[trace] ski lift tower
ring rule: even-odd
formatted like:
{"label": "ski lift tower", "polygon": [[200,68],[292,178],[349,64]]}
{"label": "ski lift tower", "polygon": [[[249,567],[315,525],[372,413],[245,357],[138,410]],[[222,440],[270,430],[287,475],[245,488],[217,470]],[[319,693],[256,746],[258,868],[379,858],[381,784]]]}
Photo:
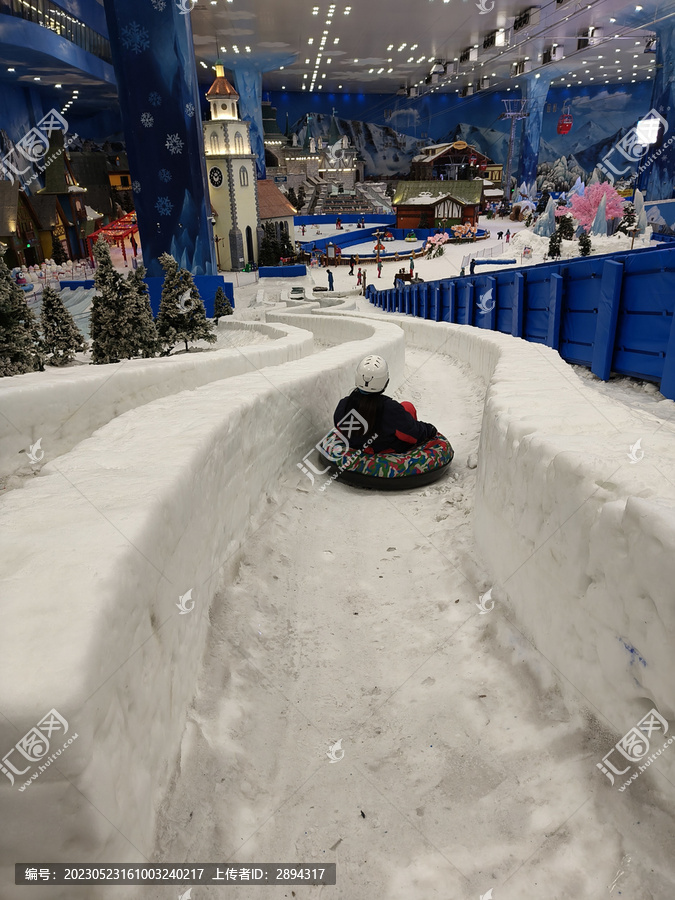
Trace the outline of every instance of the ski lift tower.
{"label": "ski lift tower", "polygon": [[499,119],[509,119],[511,123],[507,163],[504,175],[504,201],[510,205],[511,201],[510,196],[510,182],[516,127],[518,121],[529,116],[528,105],[528,99],[507,99],[502,101],[505,107],[504,112],[500,115]]}

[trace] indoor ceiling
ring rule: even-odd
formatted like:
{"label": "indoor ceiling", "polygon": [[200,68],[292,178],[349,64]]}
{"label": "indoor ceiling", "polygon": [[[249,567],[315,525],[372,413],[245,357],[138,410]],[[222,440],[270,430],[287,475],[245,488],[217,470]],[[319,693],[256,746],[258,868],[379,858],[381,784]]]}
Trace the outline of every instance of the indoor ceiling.
{"label": "indoor ceiling", "polygon": [[[647,40],[659,23],[675,14],[675,0],[659,7],[650,0],[629,3],[624,0],[564,0],[530,8],[521,0],[462,0],[369,0],[365,3],[354,0],[310,0],[193,0],[192,23],[197,60],[209,70],[219,56],[230,68],[247,59],[263,61],[265,90],[394,93],[416,86],[419,91],[455,92],[486,77],[483,88],[505,90],[518,84],[516,62],[562,85],[629,83],[653,78],[655,53],[644,53]],[[445,68],[434,83],[424,83],[438,60]],[[579,39],[587,34],[588,46],[579,49]],[[542,55],[551,52],[552,60],[543,64]],[[529,8],[530,16],[517,21]],[[462,54],[473,57],[461,63]]]}

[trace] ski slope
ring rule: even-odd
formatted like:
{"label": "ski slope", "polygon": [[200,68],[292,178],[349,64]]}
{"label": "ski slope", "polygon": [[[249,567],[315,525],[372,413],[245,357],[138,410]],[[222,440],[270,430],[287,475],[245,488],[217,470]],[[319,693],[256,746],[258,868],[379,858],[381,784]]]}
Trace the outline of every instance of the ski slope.
{"label": "ski slope", "polygon": [[[50,708],[58,709],[79,733],[77,744],[22,794],[2,783],[0,800],[13,827],[3,838],[2,885],[8,898],[65,900],[71,889],[9,888],[13,863],[38,846],[45,858],[125,862],[338,863],[337,887],[247,887],[250,897],[333,896],[342,900],[471,900],[492,892],[494,900],[572,899],[617,896],[671,900],[675,878],[672,855],[675,763],[667,755],[622,794],[596,768],[616,741],[653,705],[671,722],[675,473],[673,427],[664,410],[629,409],[589,390],[551,350],[487,331],[377,314],[362,300],[356,314],[267,305],[268,327],[311,329],[324,351],[222,377],[136,405],[89,433],[0,503],[0,525],[7,537],[0,565],[5,646],[0,663],[0,741],[8,748]],[[414,401],[420,416],[446,432],[457,452],[450,477],[419,492],[389,495],[357,491],[338,484],[319,494],[297,465],[327,429],[336,400],[351,388],[354,365],[367,352],[381,352],[391,363],[393,396]],[[87,900],[161,900],[184,893],[174,888],[87,888]],[[636,435],[644,434],[645,459],[636,467],[624,457]],[[191,896],[235,897],[242,887],[199,887]],[[175,606],[190,590],[195,606],[183,614]]]}

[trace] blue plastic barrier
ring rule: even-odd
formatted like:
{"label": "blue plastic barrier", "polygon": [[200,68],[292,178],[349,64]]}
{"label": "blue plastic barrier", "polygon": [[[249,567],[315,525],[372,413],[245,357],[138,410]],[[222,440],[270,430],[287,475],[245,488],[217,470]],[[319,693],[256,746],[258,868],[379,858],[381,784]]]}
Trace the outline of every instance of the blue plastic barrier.
{"label": "blue plastic barrier", "polygon": [[275,278],[296,278],[304,276],[308,273],[305,265],[288,265],[290,266],[260,267],[257,272],[260,278],[266,277]]}
{"label": "blue plastic barrier", "polygon": [[[194,282],[204,304],[208,318],[212,318],[214,314],[214,298],[218,287],[222,287],[233,308],[235,305],[233,284],[224,280],[221,275],[206,275],[204,276],[193,276]],[[154,316],[158,316],[164,277],[149,277],[144,279],[149,289],[151,307]]]}
{"label": "blue plastic barrier", "polygon": [[675,249],[666,245],[585,258],[551,262],[517,270],[503,271],[403,286],[391,292],[378,292],[374,285],[369,285],[366,295],[371,302],[386,309],[435,320],[466,324],[497,331],[553,347],[566,361],[587,366],[604,381],[614,372],[656,382],[665,397],[675,399]]}

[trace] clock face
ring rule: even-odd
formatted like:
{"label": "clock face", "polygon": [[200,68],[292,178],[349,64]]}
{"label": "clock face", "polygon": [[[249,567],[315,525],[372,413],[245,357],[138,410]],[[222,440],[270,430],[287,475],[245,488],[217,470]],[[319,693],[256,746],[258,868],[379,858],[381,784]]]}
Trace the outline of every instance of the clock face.
{"label": "clock face", "polygon": [[224,178],[223,179],[223,174],[220,168],[215,166],[210,169],[209,174],[209,180],[211,184],[214,188],[218,188],[222,186]]}

